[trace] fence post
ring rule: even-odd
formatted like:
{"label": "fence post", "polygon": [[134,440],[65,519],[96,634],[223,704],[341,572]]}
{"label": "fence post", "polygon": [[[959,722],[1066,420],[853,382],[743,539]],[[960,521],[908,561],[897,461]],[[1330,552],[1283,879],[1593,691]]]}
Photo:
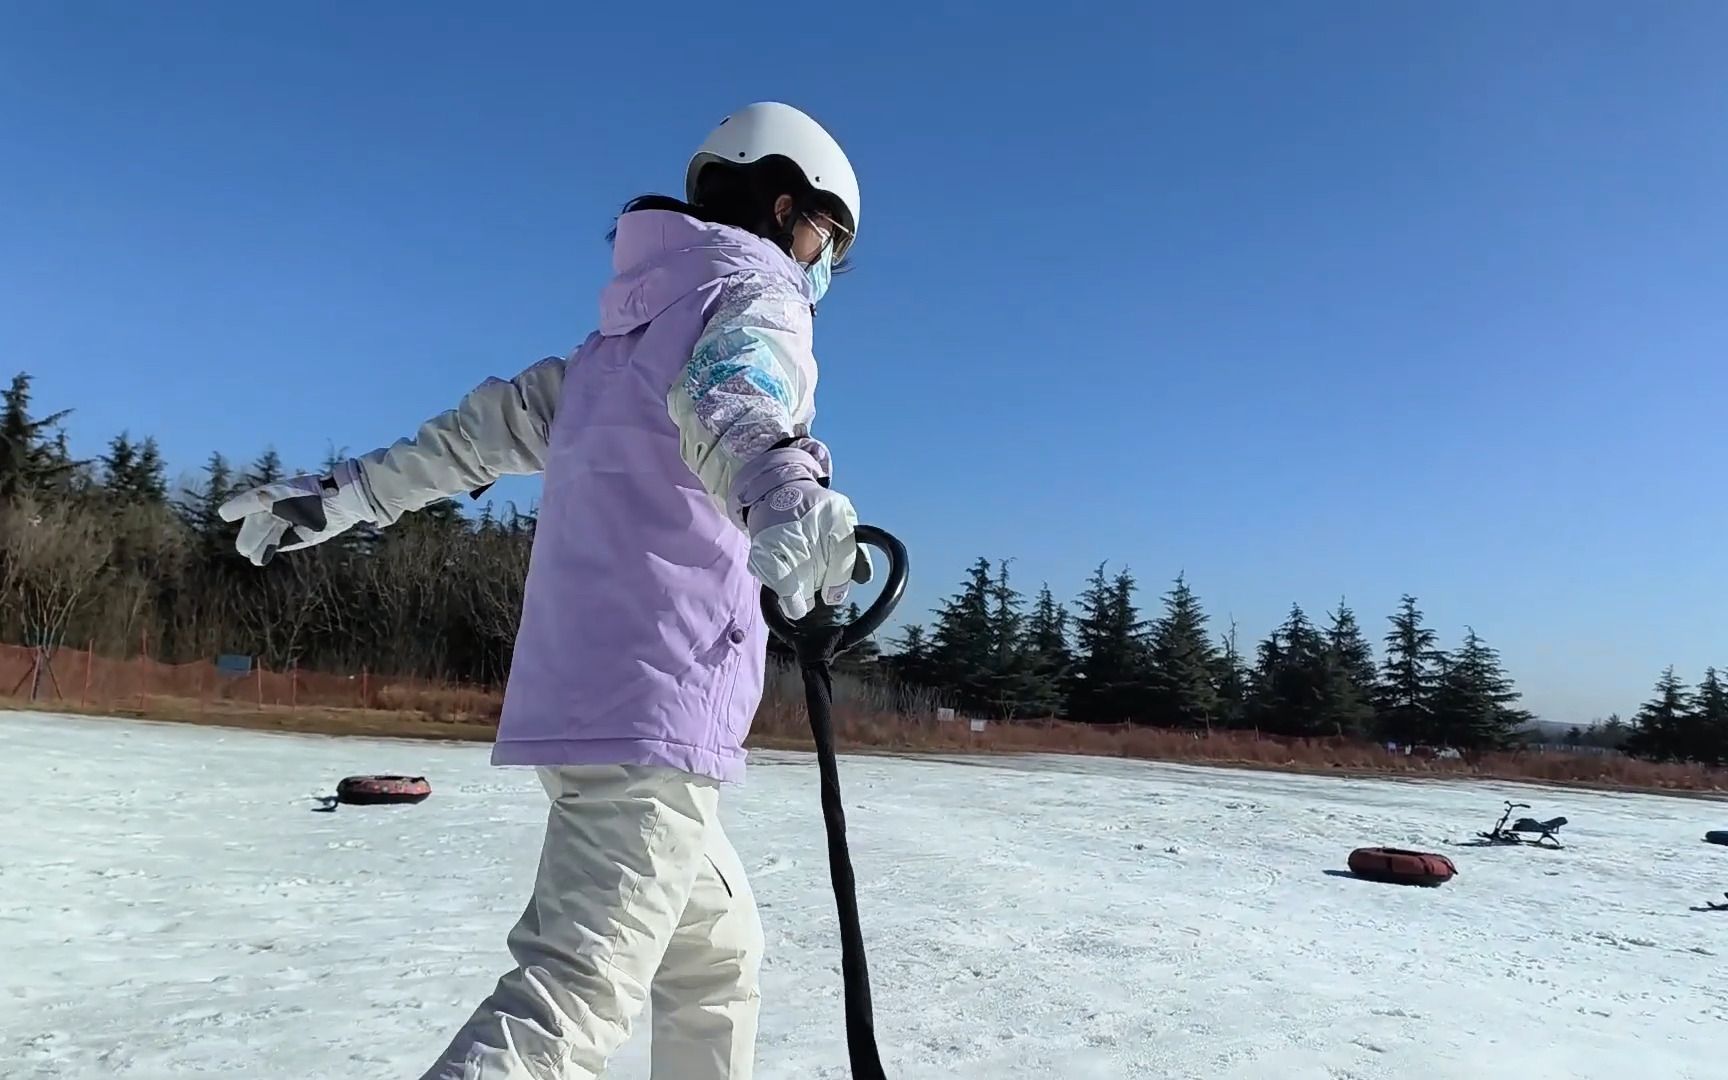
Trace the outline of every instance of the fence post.
{"label": "fence post", "polygon": [[363,666],[361,677],[361,697],[360,706],[363,710],[368,707],[369,699],[369,669]]}
{"label": "fence post", "polygon": [[290,673],[290,708],[297,708],[297,658],[291,660]]}
{"label": "fence post", "polygon": [[47,654],[43,646],[38,645],[33,648],[32,655],[32,667],[28,677],[31,685],[30,690],[29,701],[34,704],[38,699],[42,681],[44,665],[44,658]]}
{"label": "fence post", "polygon": [[254,661],[257,707],[259,711],[263,711],[263,683],[262,679],[263,671],[261,658]]}
{"label": "fence post", "polygon": [[139,663],[136,668],[139,674],[138,691],[138,706],[141,712],[146,708],[146,692],[148,677],[148,626],[141,628],[140,635],[141,642]]}
{"label": "fence post", "polygon": [[83,684],[80,705],[80,709],[87,709],[92,679],[92,674],[94,655],[94,643],[92,638],[88,646],[86,668]]}

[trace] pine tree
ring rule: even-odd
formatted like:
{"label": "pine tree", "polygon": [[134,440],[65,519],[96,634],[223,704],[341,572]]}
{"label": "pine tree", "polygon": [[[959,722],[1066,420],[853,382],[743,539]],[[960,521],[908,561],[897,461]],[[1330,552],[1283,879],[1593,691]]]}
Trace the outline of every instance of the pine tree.
{"label": "pine tree", "polygon": [[1055,601],[1049,586],[1046,582],[1041,587],[1025,626],[1025,648],[1039,659],[1052,678],[1061,681],[1066,679],[1072,671],[1074,659],[1069,639],[1069,614],[1065,607]]}
{"label": "pine tree", "polygon": [[991,650],[997,663],[1005,663],[1009,654],[1020,652],[1024,619],[1022,611],[1024,604],[1023,599],[1010,583],[1009,568],[1011,560],[998,560],[996,571],[989,593],[989,617]]}
{"label": "pine tree", "polygon": [[1250,674],[1238,646],[1237,626],[1232,622],[1229,630],[1221,636],[1214,676],[1217,704],[1213,719],[1214,725],[1225,728],[1240,728],[1247,725],[1250,687]]}
{"label": "pine tree", "polygon": [[1728,763],[1728,688],[1717,669],[1711,666],[1706,672],[1695,693],[1687,726],[1690,744],[1687,756],[1695,760],[1718,765]]}
{"label": "pine tree", "polygon": [[1371,646],[1365,637],[1351,608],[1341,599],[1337,608],[1330,613],[1326,633],[1328,644],[1335,661],[1355,688],[1359,699],[1365,703],[1371,703],[1379,690],[1379,675]]}
{"label": "pine tree", "polygon": [[1630,734],[1629,725],[1616,713],[1611,713],[1601,727],[1599,735],[1599,745],[1615,749],[1623,748]]}
{"label": "pine tree", "polygon": [[899,640],[890,642],[895,651],[887,658],[888,665],[898,680],[910,686],[929,688],[937,688],[933,655],[933,648],[922,625],[913,624],[905,627]]}
{"label": "pine tree", "polygon": [[972,565],[960,590],[937,609],[935,626],[931,634],[932,654],[936,678],[943,684],[957,690],[989,665],[992,653],[991,597],[994,586],[989,561],[980,557]]}
{"label": "pine tree", "polygon": [[[881,651],[873,636],[863,640],[845,655],[863,665],[873,665],[880,659]],[[859,622],[862,617],[862,611],[858,603],[854,601],[847,605],[843,618],[848,625]]]}
{"label": "pine tree", "polygon": [[1360,677],[1337,651],[1328,644],[1321,651],[1318,666],[1321,695],[1320,718],[1323,732],[1330,735],[1360,737],[1370,734],[1375,725],[1376,712],[1373,702],[1374,688],[1361,686]]}
{"label": "pine tree", "polygon": [[991,607],[996,585],[988,559],[978,558],[969,569],[960,590],[937,608],[935,628],[931,634],[933,675],[940,689],[953,694],[958,708],[979,712],[993,708],[986,681],[996,656],[995,637],[997,624]]}
{"label": "pine tree", "polygon": [[1106,577],[1102,563],[1091,577],[1078,602],[1082,612],[1076,623],[1077,652],[1076,677],[1070,707],[1071,716],[1090,722],[1118,722],[1145,719],[1145,626],[1132,599],[1137,583],[1125,569],[1113,578]]}
{"label": "pine tree", "polygon": [[1279,700],[1281,691],[1280,682],[1286,663],[1284,643],[1279,628],[1275,628],[1256,645],[1255,661],[1249,676],[1246,718],[1254,727],[1274,730],[1281,727],[1283,708]]}
{"label": "pine tree", "polygon": [[130,487],[139,501],[159,506],[166,503],[168,488],[165,463],[162,457],[159,445],[154,436],[148,436],[137,447],[137,456],[134,465]]}
{"label": "pine tree", "polygon": [[1076,600],[1078,612],[1074,621],[1074,669],[1069,685],[1067,712],[1071,719],[1089,722],[1101,719],[1099,684],[1094,682],[1104,665],[1099,654],[1105,638],[1104,624],[1109,604],[1104,564],[1100,564],[1089,578],[1087,586]]}
{"label": "pine tree", "polygon": [[243,476],[243,487],[255,487],[279,482],[284,478],[285,472],[280,456],[274,447],[269,447],[252,463]]}
{"label": "pine tree", "polygon": [[161,504],[166,498],[165,468],[156,440],[151,436],[139,444],[132,443],[128,433],[123,432],[110,440],[108,451],[100,459],[101,480],[109,498],[123,504]]}
{"label": "pine tree", "polygon": [[[981,557],[972,565],[961,588],[938,609],[935,629],[930,636],[927,661],[911,653],[923,643],[921,630],[914,638],[910,630],[895,667],[909,676],[927,674],[935,688],[952,696],[956,705],[965,710],[1008,718],[1031,715],[1051,715],[1061,706],[1057,673],[1049,668],[1038,650],[1029,645],[1023,597],[1011,585],[1008,559],[999,562],[993,575],[990,561]],[[1048,626],[1039,629],[1047,640]],[[1046,610],[1045,621],[1054,617]]]}
{"label": "pine tree", "polygon": [[1125,718],[1144,723],[1149,720],[1146,701],[1149,689],[1148,672],[1149,663],[1146,620],[1142,619],[1134,597],[1138,587],[1137,581],[1125,568],[1112,580],[1112,606],[1114,623],[1119,629],[1123,659],[1122,676],[1117,691],[1120,701],[1120,712]]}
{"label": "pine tree", "polygon": [[136,468],[137,454],[127,433],[123,431],[110,440],[109,449],[100,460],[102,482],[112,497],[123,500],[130,499],[133,495],[131,485]]}
{"label": "pine tree", "polygon": [[1433,720],[1433,736],[1443,745],[1475,750],[1499,747],[1508,744],[1518,727],[1530,719],[1530,714],[1513,705],[1520,698],[1504,670],[1497,652],[1486,644],[1470,627],[1461,647],[1450,655],[1435,698]]}
{"label": "pine tree", "polygon": [[21,372],[14,376],[8,389],[0,393],[0,500],[12,499],[23,491],[51,489],[64,481],[78,465],[68,454],[63,431],[51,440],[46,434],[72,412],[64,410],[39,419],[30,415],[31,375]]}
{"label": "pine tree", "polygon": [[1260,644],[1253,679],[1250,715],[1258,726],[1276,733],[1295,736],[1311,736],[1332,733],[1337,724],[1329,695],[1334,688],[1325,637],[1312,625],[1299,605],[1293,604],[1287,619]]}
{"label": "pine tree", "polygon": [[181,515],[196,537],[202,565],[211,569],[235,566],[238,556],[233,547],[239,524],[224,521],[218,512],[221,505],[237,492],[231,468],[224,454],[213,452],[206,463],[204,483],[187,492],[181,503]]}
{"label": "pine tree", "polygon": [[1376,704],[1379,724],[1383,737],[1403,743],[1419,742],[1433,737],[1433,704],[1439,687],[1445,656],[1437,647],[1435,632],[1423,625],[1423,614],[1417,607],[1415,598],[1407,594],[1401,598],[1399,611],[1388,618],[1393,628],[1385,637],[1386,651]]}
{"label": "pine tree", "polygon": [[1634,756],[1657,759],[1682,759],[1686,758],[1688,718],[1692,706],[1690,693],[1670,665],[1655,684],[1655,696],[1644,704],[1634,718],[1632,730],[1626,741],[1625,750]]}
{"label": "pine tree", "polygon": [[1022,651],[1015,654],[1010,671],[1003,674],[1010,691],[1003,700],[1012,703],[1013,712],[1002,711],[1004,718],[1050,718],[1060,716],[1065,708],[1067,698],[1063,682],[1038,655]]}
{"label": "pine tree", "polygon": [[[865,676],[875,673],[878,669],[882,653],[873,636],[864,640],[838,658],[835,665],[837,669],[856,675]],[[863,615],[857,602],[849,602],[841,614],[842,621],[847,624],[856,623]]]}
{"label": "pine tree", "polygon": [[1066,717],[1072,695],[1077,666],[1070,639],[1070,617],[1067,608],[1055,600],[1047,583],[1043,583],[1028,619],[1024,646],[1031,656],[1034,668],[1039,678],[1039,711],[1043,716]]}
{"label": "pine tree", "polygon": [[999,560],[990,595],[991,658],[976,682],[978,698],[988,703],[991,710],[998,718],[1009,719],[1032,715],[1052,715],[1058,706],[1057,686],[1042,674],[1036,655],[1025,644],[1023,599],[1010,583],[1009,568],[1011,560]]}
{"label": "pine tree", "polygon": [[1187,727],[1208,727],[1219,705],[1215,681],[1218,658],[1206,629],[1207,618],[1184,576],[1179,575],[1164,599],[1165,613],[1152,624],[1148,655],[1148,675],[1151,692],[1149,703],[1151,717],[1155,723]]}

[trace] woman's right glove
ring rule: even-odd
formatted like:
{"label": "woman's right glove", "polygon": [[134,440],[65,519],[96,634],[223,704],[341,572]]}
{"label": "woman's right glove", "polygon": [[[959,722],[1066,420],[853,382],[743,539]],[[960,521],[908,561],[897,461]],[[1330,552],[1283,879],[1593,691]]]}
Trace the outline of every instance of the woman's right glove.
{"label": "woman's right glove", "polygon": [[813,448],[793,445],[769,451],[750,464],[739,477],[736,495],[751,542],[749,565],[753,574],[778,596],[782,612],[791,620],[801,619],[813,609],[817,596],[828,606],[843,604],[852,584],[869,582],[872,571],[870,560],[856,542],[857,515],[849,499],[827,487],[826,448],[813,440],[798,440],[815,444]]}

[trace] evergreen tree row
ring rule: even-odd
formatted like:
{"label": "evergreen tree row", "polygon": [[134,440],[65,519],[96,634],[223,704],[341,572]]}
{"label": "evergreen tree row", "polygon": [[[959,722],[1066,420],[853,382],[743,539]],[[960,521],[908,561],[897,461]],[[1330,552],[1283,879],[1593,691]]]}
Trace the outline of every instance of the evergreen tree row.
{"label": "evergreen tree row", "polygon": [[1003,718],[1064,716],[1082,722],[1125,722],[1187,728],[1251,728],[1287,736],[1349,736],[1475,749],[1506,745],[1530,720],[1496,652],[1471,629],[1456,649],[1443,652],[1412,596],[1391,616],[1379,662],[1353,611],[1342,601],[1318,626],[1298,604],[1257,646],[1251,660],[1239,648],[1235,627],[1215,637],[1201,603],[1184,577],[1175,579],[1156,618],[1143,618],[1135,599],[1138,584],[1129,572],[1096,568],[1071,615],[1045,584],[1029,606],[1010,582],[1008,562],[978,559],[959,590],[936,610],[932,627],[909,626],[886,661],[899,678],[938,691],[969,712]]}
{"label": "evergreen tree row", "polygon": [[1663,760],[1693,761],[1717,765],[1728,764],[1728,685],[1717,668],[1707,668],[1703,678],[1695,690],[1688,688],[1670,666],[1656,682],[1654,696],[1641,707],[1623,743],[1625,751],[1637,756]]}

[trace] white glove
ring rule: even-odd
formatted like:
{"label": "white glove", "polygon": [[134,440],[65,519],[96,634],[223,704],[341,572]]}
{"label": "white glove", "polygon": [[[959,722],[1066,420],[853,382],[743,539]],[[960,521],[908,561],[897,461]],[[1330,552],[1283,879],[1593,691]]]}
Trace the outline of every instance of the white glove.
{"label": "white glove", "polygon": [[781,610],[792,621],[808,616],[818,598],[831,607],[844,603],[851,584],[871,581],[873,569],[868,553],[856,543],[857,516],[848,498],[827,487],[833,470],[827,446],[805,435],[761,455],[740,472],[735,489],[736,504],[751,538],[749,565],[753,574],[778,596]]}
{"label": "white glove", "polygon": [[236,541],[237,550],[257,567],[267,564],[278,551],[291,551],[321,543],[360,523],[375,523],[379,518],[364,490],[357,465],[350,460],[336,465],[330,473],[320,476],[305,475],[254,488],[228,499],[217,511],[224,521],[244,520]]}
{"label": "white glove", "polygon": [[751,508],[748,521],[751,537],[749,564],[752,573],[779,597],[780,608],[789,619],[800,620],[811,612],[816,597],[831,607],[844,603],[852,583],[869,581],[871,566],[856,542],[857,517],[849,498],[806,478],[781,485]]}
{"label": "white glove", "polygon": [[[808,454],[815,461],[815,477],[824,488],[830,487],[833,473],[831,453],[824,443],[810,436],[800,436],[789,442],[790,447]],[[857,584],[866,584],[873,579],[873,566],[869,547],[856,546],[856,564],[851,580]],[[844,589],[840,600],[844,600]]]}

